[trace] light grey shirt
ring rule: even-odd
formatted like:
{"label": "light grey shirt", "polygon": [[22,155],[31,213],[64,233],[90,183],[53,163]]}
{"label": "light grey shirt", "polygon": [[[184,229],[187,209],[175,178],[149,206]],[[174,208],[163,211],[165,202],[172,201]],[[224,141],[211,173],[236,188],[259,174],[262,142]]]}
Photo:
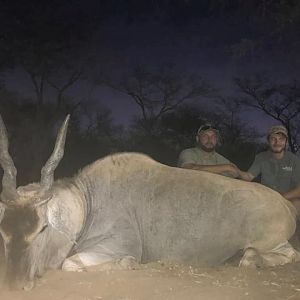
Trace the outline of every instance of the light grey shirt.
{"label": "light grey shirt", "polygon": [[[178,163],[178,167],[183,167],[184,164],[208,165],[230,164],[230,161],[218,153],[214,151],[212,152],[206,152],[199,147],[195,146],[197,147],[191,148],[189,148],[182,151],[179,156]],[[221,175],[232,177],[230,174],[224,173]]]}
{"label": "light grey shirt", "polygon": [[199,147],[195,147],[193,148],[189,148],[182,151],[179,156],[178,163],[179,168],[185,164],[190,164],[209,165],[228,164],[231,162],[218,153],[214,151],[212,152],[206,152]]}

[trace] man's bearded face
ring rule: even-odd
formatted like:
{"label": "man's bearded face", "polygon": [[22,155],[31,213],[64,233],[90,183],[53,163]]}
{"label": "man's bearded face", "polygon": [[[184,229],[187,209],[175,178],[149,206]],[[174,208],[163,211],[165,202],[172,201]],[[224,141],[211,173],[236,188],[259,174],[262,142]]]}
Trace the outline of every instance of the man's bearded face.
{"label": "man's bearded face", "polygon": [[287,138],[284,134],[280,133],[274,133],[269,136],[269,144],[271,152],[276,153],[281,153],[285,151],[286,146],[287,142]]}
{"label": "man's bearded face", "polygon": [[200,146],[204,151],[208,152],[212,152],[214,151],[217,144],[217,134],[215,130],[212,130],[210,129],[199,133],[198,136],[198,142]]}

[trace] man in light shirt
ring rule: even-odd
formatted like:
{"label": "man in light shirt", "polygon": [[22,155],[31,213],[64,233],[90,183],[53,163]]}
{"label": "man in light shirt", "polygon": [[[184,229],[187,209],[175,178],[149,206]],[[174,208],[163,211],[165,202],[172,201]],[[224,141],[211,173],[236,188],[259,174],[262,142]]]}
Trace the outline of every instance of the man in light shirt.
{"label": "man in light shirt", "polygon": [[184,168],[197,170],[210,172],[227,176],[235,178],[241,178],[243,172],[235,165],[223,156],[216,152],[216,148],[218,141],[219,136],[219,132],[217,128],[210,124],[204,124],[198,129],[196,137],[196,146],[192,148],[185,149],[180,153],[178,161],[178,166]]}

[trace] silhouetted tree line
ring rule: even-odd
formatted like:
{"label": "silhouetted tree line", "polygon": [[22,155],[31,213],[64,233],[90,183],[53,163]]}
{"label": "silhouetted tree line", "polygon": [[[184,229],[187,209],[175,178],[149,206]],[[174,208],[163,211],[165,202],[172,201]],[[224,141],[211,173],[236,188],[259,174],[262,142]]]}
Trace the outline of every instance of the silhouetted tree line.
{"label": "silhouetted tree line", "polygon": [[40,180],[40,170],[48,158],[53,148],[58,127],[68,112],[72,111],[70,126],[68,133],[64,157],[56,172],[56,177],[70,176],[85,165],[109,154],[124,151],[134,151],[146,153],[155,159],[168,165],[175,166],[179,152],[184,148],[193,146],[196,130],[203,122],[210,120],[220,127],[222,143],[219,147],[219,151],[243,168],[247,167],[253,158],[258,145],[254,138],[253,132],[247,132],[239,118],[234,121],[225,118],[224,112],[220,111],[208,112],[195,105],[183,105],[163,115],[156,124],[155,131],[148,132],[142,124],[143,118],[135,118],[127,130],[118,125],[115,125],[110,111],[106,108],[92,109],[88,110],[82,106],[74,107],[66,102],[63,109],[57,112],[53,103],[48,103],[37,112],[33,99],[24,99],[19,95],[2,90],[0,94],[0,111],[8,130],[10,145],[10,152],[18,171],[18,185]]}
{"label": "silhouetted tree line", "polygon": [[297,154],[299,147],[300,87],[296,82],[289,84],[271,84],[265,79],[254,76],[250,78],[235,78],[234,82],[238,90],[235,97],[226,97],[201,79],[188,80],[183,75],[177,76],[174,68],[168,68],[161,72],[161,68],[153,69],[140,66],[137,73],[135,68],[129,75],[126,82],[110,79],[100,83],[125,93],[138,105],[141,113],[133,118],[127,128],[116,124],[109,109],[83,98],[79,101],[60,93],[54,94],[50,101],[45,95],[26,99],[21,95],[6,90],[4,84],[0,91],[0,111],[8,129],[11,153],[18,171],[18,184],[40,180],[40,171],[52,151],[58,127],[67,114],[72,114],[65,151],[65,155],[56,172],[56,177],[69,176],[87,164],[112,153],[126,151],[142,152],[165,164],[175,167],[180,150],[193,146],[197,129],[205,122],[211,122],[220,129],[219,152],[243,169],[247,169],[253,160],[256,153],[265,147],[264,133],[258,132],[259,126],[252,127],[245,120],[245,109],[257,109],[287,127],[290,135],[289,143],[292,151]]}
{"label": "silhouetted tree line", "polygon": [[[300,88],[298,82],[275,84],[260,76],[234,78],[234,82],[237,89],[236,97],[226,97],[198,75],[188,75],[171,65],[163,65],[156,68],[139,65],[125,74],[119,74],[118,60],[113,57],[101,59],[97,52],[102,41],[101,32],[101,24],[109,15],[109,1],[91,1],[92,7],[71,2],[51,1],[46,3],[35,0],[30,2],[18,3],[11,1],[1,1],[0,24],[0,70],[4,72],[17,69],[25,74],[32,85],[34,96],[27,98],[22,94],[11,92],[6,89],[5,82],[0,79],[0,112],[8,129],[10,144],[10,151],[18,171],[18,184],[39,180],[41,168],[48,158],[53,148],[58,126],[69,112],[72,116],[68,133],[65,155],[56,172],[56,176],[69,176],[85,165],[108,154],[123,151],[136,151],[145,153],[157,160],[168,165],[175,166],[179,152],[184,148],[193,146],[197,129],[204,122],[212,122],[220,128],[220,140],[219,151],[243,169],[247,168],[253,159],[256,152],[263,148],[265,144],[259,133],[245,121],[245,109],[258,110],[286,126],[290,135],[289,143],[292,151],[298,153],[300,143],[299,136]],[[248,9],[243,1],[176,1],[177,5],[168,1],[152,1],[149,5],[167,14],[173,6],[174,23],[186,11],[194,11],[193,18],[198,18],[204,7],[207,14],[226,15],[234,9],[236,15],[249,18],[266,33],[257,39],[242,39],[239,43],[228,46],[235,56],[245,56],[260,44],[269,46],[268,33],[272,32],[278,39],[271,38],[273,43],[288,45],[289,50],[298,53],[299,44],[295,34],[299,29],[299,5],[297,1],[254,1],[260,4],[252,6],[251,1],[246,1]],[[103,85],[123,93],[133,101],[140,110],[140,114],[136,116],[126,128],[115,124],[110,110],[92,103],[88,96],[72,98],[68,92],[83,82],[92,82],[96,85]],[[122,12],[126,10],[127,1],[116,1],[114,11]],[[131,0],[131,9],[127,12],[133,22],[134,4]],[[99,18],[95,18],[94,11],[99,11]]]}

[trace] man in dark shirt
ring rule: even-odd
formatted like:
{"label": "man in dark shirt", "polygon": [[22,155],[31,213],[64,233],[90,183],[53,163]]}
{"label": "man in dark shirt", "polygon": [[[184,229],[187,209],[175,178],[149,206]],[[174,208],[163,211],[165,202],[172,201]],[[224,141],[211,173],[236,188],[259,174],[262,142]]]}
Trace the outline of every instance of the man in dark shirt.
{"label": "man in dark shirt", "polygon": [[251,181],[260,174],[261,176],[261,183],[277,191],[294,204],[300,213],[300,205],[298,209],[298,204],[300,196],[300,159],[294,154],[286,150],[287,147],[288,135],[287,129],[281,125],[277,125],[271,127],[268,133],[269,150],[261,153],[256,156],[253,163],[247,172],[243,173],[242,179],[249,181]]}

